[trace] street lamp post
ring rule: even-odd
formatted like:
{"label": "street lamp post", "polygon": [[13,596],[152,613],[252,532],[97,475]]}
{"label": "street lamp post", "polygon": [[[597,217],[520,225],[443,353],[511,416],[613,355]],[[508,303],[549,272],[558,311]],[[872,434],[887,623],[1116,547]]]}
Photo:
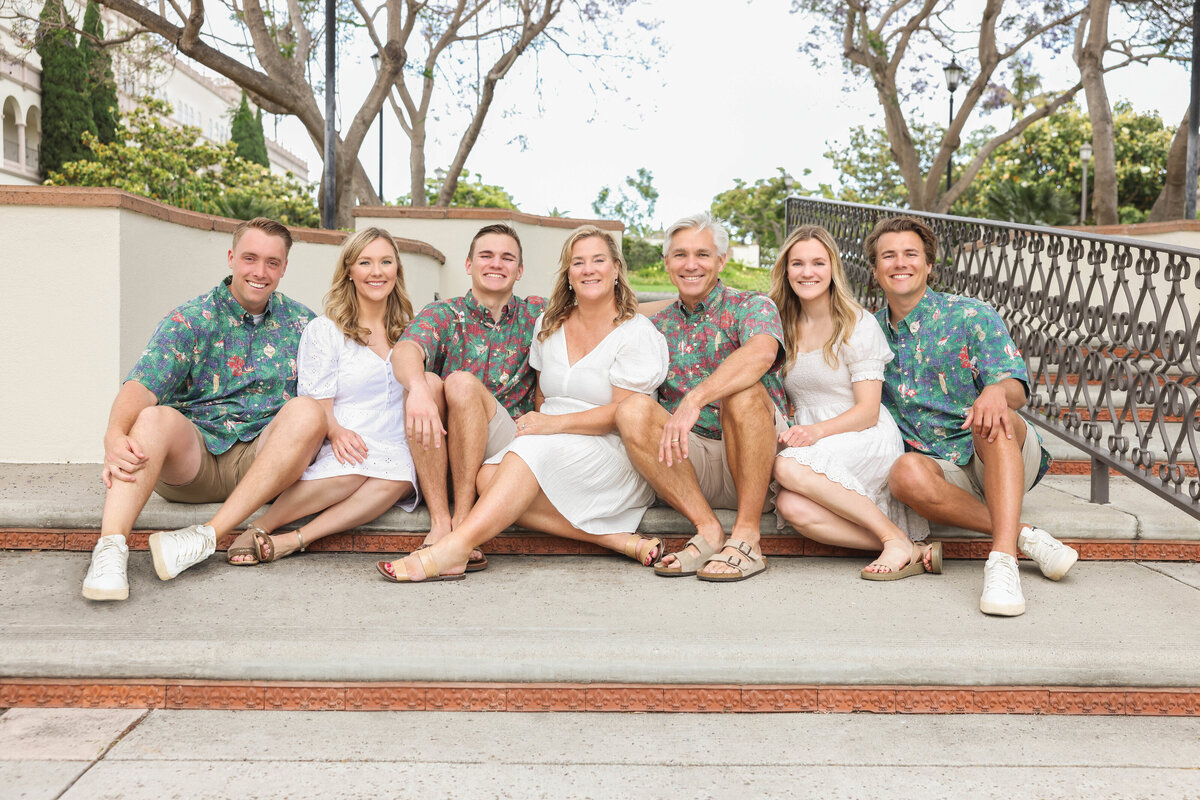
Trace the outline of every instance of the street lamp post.
{"label": "street lamp post", "polygon": [[1080,148],[1080,156],[1083,174],[1081,200],[1080,225],[1086,224],[1087,210],[1088,186],[1088,164],[1093,154],[1093,148],[1090,142],[1085,141]]}
{"label": "street lamp post", "polygon": [[[379,162],[378,191],[381,205],[384,204],[383,176],[384,170],[384,109],[382,105],[379,114]],[[377,52],[370,56],[375,71],[378,76],[380,66],[380,56]]]}
{"label": "street lamp post", "polygon": [[[956,57],[952,56],[952,61],[943,68],[949,93],[949,115],[948,130],[953,125],[954,113],[954,94],[964,76],[964,69],[957,64]],[[952,184],[953,158],[953,149],[949,161],[948,159],[946,178],[946,192],[949,193]]]}

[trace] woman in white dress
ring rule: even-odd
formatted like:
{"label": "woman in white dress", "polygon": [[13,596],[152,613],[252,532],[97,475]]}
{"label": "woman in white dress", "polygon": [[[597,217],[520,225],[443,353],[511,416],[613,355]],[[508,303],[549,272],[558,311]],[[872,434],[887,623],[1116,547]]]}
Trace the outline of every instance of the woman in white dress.
{"label": "woman in white dress", "polygon": [[461,579],[470,551],[485,543],[512,524],[594,544],[622,553],[648,567],[662,555],[662,541],[635,533],[645,511],[654,500],[654,492],[632,466],[615,428],[615,410],[620,401],[634,393],[653,394],[666,375],[668,360],[667,343],[645,316],[641,316],[617,246],[609,234],[591,225],[575,230],[564,244],[555,286],[546,311],[537,321],[529,364],[540,373],[533,411],[519,418],[515,441],[484,464],[478,476],[479,499],[467,517],[448,537],[397,562],[378,562],[379,571],[390,580],[400,582]]}
{"label": "woman in white dress", "polygon": [[842,547],[883,552],[860,573],[868,580],[892,580],[926,572],[941,572],[941,543],[918,545],[928,534],[927,523],[891,497],[886,485],[889,469],[904,450],[899,429],[880,402],[885,364],[894,357],[876,320],[853,300],[833,236],[819,226],[801,226],[789,236],[772,271],[770,295],[780,311],[786,350],[784,385],[795,412],[794,423],[779,439],[785,447],[777,456],[773,472],[779,488],[776,504],[779,519],[812,540]]}
{"label": "woman in white dress", "polygon": [[[322,315],[310,321],[302,336],[297,357],[298,393],[316,398],[325,409],[329,435],[309,468],[228,549],[229,562],[242,566],[269,562],[303,549],[322,537],[370,522],[399,501],[410,512],[418,501],[414,466],[405,440],[403,387],[394,379],[389,360],[391,350],[413,316],[397,248],[389,232],[370,227],[350,237],[343,246]],[[276,533],[279,528],[309,514],[318,515],[298,530]]]}

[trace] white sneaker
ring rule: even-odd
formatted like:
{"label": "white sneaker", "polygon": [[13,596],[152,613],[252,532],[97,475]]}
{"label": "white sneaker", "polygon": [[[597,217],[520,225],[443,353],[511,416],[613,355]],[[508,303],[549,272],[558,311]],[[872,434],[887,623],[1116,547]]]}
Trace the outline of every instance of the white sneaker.
{"label": "white sneaker", "polygon": [[1043,529],[1031,526],[1023,526],[1019,532],[1018,547],[1023,553],[1037,564],[1045,577],[1056,581],[1062,578],[1078,560],[1078,551],[1056,539]]}
{"label": "white sneaker", "polygon": [[206,525],[193,525],[186,528],[168,532],[156,532],[149,537],[149,544],[156,573],[161,580],[170,580],[186,569],[204,560],[215,552],[216,540],[214,529]]}
{"label": "white sneaker", "polygon": [[1014,556],[992,550],[985,565],[984,588],[980,601],[980,610],[985,614],[1005,616],[1017,616],[1025,613],[1025,603],[1021,589],[1017,561]]}
{"label": "white sneaker", "polygon": [[124,535],[117,534],[100,537],[94,546],[91,563],[83,583],[82,594],[84,598],[91,600],[124,600],[128,598],[127,566],[128,549]]}

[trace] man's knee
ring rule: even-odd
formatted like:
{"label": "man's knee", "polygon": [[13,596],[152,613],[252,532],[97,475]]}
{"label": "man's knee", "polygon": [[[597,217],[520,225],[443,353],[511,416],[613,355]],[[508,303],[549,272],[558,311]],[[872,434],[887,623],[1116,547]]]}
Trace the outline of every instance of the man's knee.
{"label": "man's knee", "polygon": [[316,399],[306,396],[298,396],[287,401],[278,413],[276,418],[281,426],[286,426],[293,436],[308,436],[324,438],[327,431],[327,422],[324,407]]}
{"label": "man's knee", "polygon": [[441,403],[444,397],[444,382],[442,378],[435,373],[430,372],[426,372],[425,377],[426,383],[435,400]]}
{"label": "man's knee", "polygon": [[723,426],[727,421],[736,423],[757,414],[768,419],[772,416],[773,405],[769,395],[760,381],[721,400],[719,416]]}
{"label": "man's knee", "polygon": [[635,393],[625,398],[617,407],[615,415],[615,421],[620,435],[624,438],[638,440],[644,437],[647,431],[653,426],[656,409],[661,408],[653,398],[645,394]]}
{"label": "man's knee", "polygon": [[937,492],[938,483],[945,483],[941,470],[931,458],[918,453],[909,452],[901,455],[893,465],[889,473],[888,483],[889,489],[894,497],[908,505],[933,499]]}
{"label": "man's knee", "polygon": [[449,374],[443,381],[444,400],[448,409],[461,409],[471,404],[482,405],[489,411],[494,407],[490,392],[480,379],[470,372],[457,371]]}

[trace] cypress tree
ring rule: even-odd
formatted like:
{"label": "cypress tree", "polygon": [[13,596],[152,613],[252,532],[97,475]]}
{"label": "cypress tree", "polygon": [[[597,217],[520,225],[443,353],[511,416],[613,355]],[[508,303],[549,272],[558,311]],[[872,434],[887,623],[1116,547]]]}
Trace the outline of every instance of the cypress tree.
{"label": "cypress tree", "polygon": [[242,92],[241,102],[238,108],[234,113],[231,122],[231,140],[236,143],[236,154],[243,159],[269,167],[264,137],[261,125],[261,109],[257,117],[251,113],[245,92]]}
{"label": "cypress tree", "polygon": [[83,131],[97,132],[87,92],[87,69],[82,55],[76,46],[74,35],[68,27],[74,23],[60,0],[47,0],[41,11],[36,47],[42,63],[42,129],[40,164],[43,175],[59,169],[64,162],[89,158],[92,152],[82,143]]}
{"label": "cypress tree", "polygon": [[[86,37],[80,37],[79,48],[88,67],[88,92],[98,136],[102,143],[110,143],[114,140],[118,119],[118,105],[115,81],[111,67],[111,57],[104,49],[95,45],[92,40]],[[89,0],[84,16],[83,31],[97,40],[102,40],[104,32],[98,5],[94,0]]]}

